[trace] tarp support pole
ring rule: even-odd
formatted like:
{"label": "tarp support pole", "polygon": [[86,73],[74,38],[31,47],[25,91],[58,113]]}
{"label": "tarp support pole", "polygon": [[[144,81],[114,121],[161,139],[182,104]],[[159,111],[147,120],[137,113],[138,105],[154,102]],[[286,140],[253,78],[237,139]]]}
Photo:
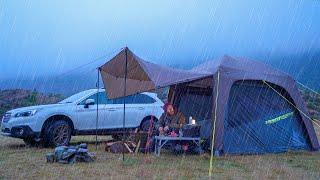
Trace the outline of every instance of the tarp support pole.
{"label": "tarp support pole", "polygon": [[[127,57],[127,47],[125,47],[125,69],[124,84],[124,88],[123,97],[124,95],[123,102],[123,132],[122,143],[124,148],[124,139],[126,134],[125,129],[125,124],[126,108],[126,92],[127,76],[127,64],[128,66]],[[122,152],[122,159],[124,162],[124,149]]]}
{"label": "tarp support pole", "polygon": [[211,151],[210,162],[209,173],[209,177],[213,176],[212,175],[213,161],[214,151],[214,147],[215,139],[214,141],[216,128],[217,112],[218,101],[219,91],[220,76],[220,72],[218,69],[217,76],[217,91],[215,99],[215,109],[214,116],[213,129],[212,136]]}
{"label": "tarp support pole", "polygon": [[97,71],[97,83],[96,85],[97,89],[96,100],[97,98],[96,107],[96,135],[95,140],[96,140],[95,144],[96,148],[97,151],[98,140],[97,135],[98,137],[98,124],[99,112],[98,108],[99,102],[99,90],[100,86],[99,88],[100,84],[99,85],[100,77],[100,68],[98,68]]}

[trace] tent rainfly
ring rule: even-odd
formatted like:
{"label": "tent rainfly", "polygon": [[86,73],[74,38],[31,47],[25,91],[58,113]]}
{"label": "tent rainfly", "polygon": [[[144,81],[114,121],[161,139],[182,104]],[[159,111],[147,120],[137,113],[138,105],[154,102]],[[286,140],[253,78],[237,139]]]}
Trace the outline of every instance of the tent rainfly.
{"label": "tent rainfly", "polygon": [[[294,79],[287,74],[270,67],[260,62],[226,56],[214,61],[209,61],[190,70],[181,70],[165,67],[142,60],[126,47],[112,59],[99,68],[107,95],[111,99],[152,90],[163,87],[170,87],[169,100],[187,115],[196,116],[199,123],[208,119],[212,129],[202,137],[211,140],[215,155],[226,154],[251,154],[285,152],[291,150],[318,150],[319,146],[312,122]],[[124,81],[126,75],[126,92],[124,93]],[[196,101],[198,105],[190,107],[192,103]],[[172,97],[172,91],[177,95]]]}

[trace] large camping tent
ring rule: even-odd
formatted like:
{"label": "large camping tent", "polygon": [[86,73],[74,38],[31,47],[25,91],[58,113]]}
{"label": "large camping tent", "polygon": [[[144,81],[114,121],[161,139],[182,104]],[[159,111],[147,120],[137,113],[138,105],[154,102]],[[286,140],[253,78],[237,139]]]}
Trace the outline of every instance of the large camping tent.
{"label": "large camping tent", "polygon": [[[102,78],[109,98],[115,98],[169,86],[169,100],[177,106],[185,115],[195,117],[198,122],[209,129],[202,137],[209,139],[213,138],[213,148],[217,156],[222,153],[231,154],[273,153],[291,150],[316,150],[320,147],[312,123],[300,94],[296,86],[295,80],[288,75],[259,62],[226,56],[214,61],[209,61],[190,70],[179,70],[161,66],[145,61],[138,57],[126,47],[112,59],[100,67]],[[123,85],[126,79],[126,87]]]}

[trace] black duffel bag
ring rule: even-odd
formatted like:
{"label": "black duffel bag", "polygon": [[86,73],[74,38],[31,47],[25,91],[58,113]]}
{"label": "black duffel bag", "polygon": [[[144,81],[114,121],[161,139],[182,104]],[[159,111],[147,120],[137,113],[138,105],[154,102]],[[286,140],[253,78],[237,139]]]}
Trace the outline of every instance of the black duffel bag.
{"label": "black duffel bag", "polygon": [[182,130],[183,134],[183,137],[200,137],[200,127],[202,126],[196,125],[192,125],[188,124],[184,126],[183,126]]}

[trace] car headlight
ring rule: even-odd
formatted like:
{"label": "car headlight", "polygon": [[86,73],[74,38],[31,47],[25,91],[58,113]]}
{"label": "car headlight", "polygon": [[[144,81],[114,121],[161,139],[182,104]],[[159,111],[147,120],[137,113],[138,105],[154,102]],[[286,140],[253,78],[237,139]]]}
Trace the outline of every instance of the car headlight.
{"label": "car headlight", "polygon": [[30,110],[19,112],[14,115],[14,117],[27,117],[32,116],[36,114],[38,110],[36,109],[32,110]]}

